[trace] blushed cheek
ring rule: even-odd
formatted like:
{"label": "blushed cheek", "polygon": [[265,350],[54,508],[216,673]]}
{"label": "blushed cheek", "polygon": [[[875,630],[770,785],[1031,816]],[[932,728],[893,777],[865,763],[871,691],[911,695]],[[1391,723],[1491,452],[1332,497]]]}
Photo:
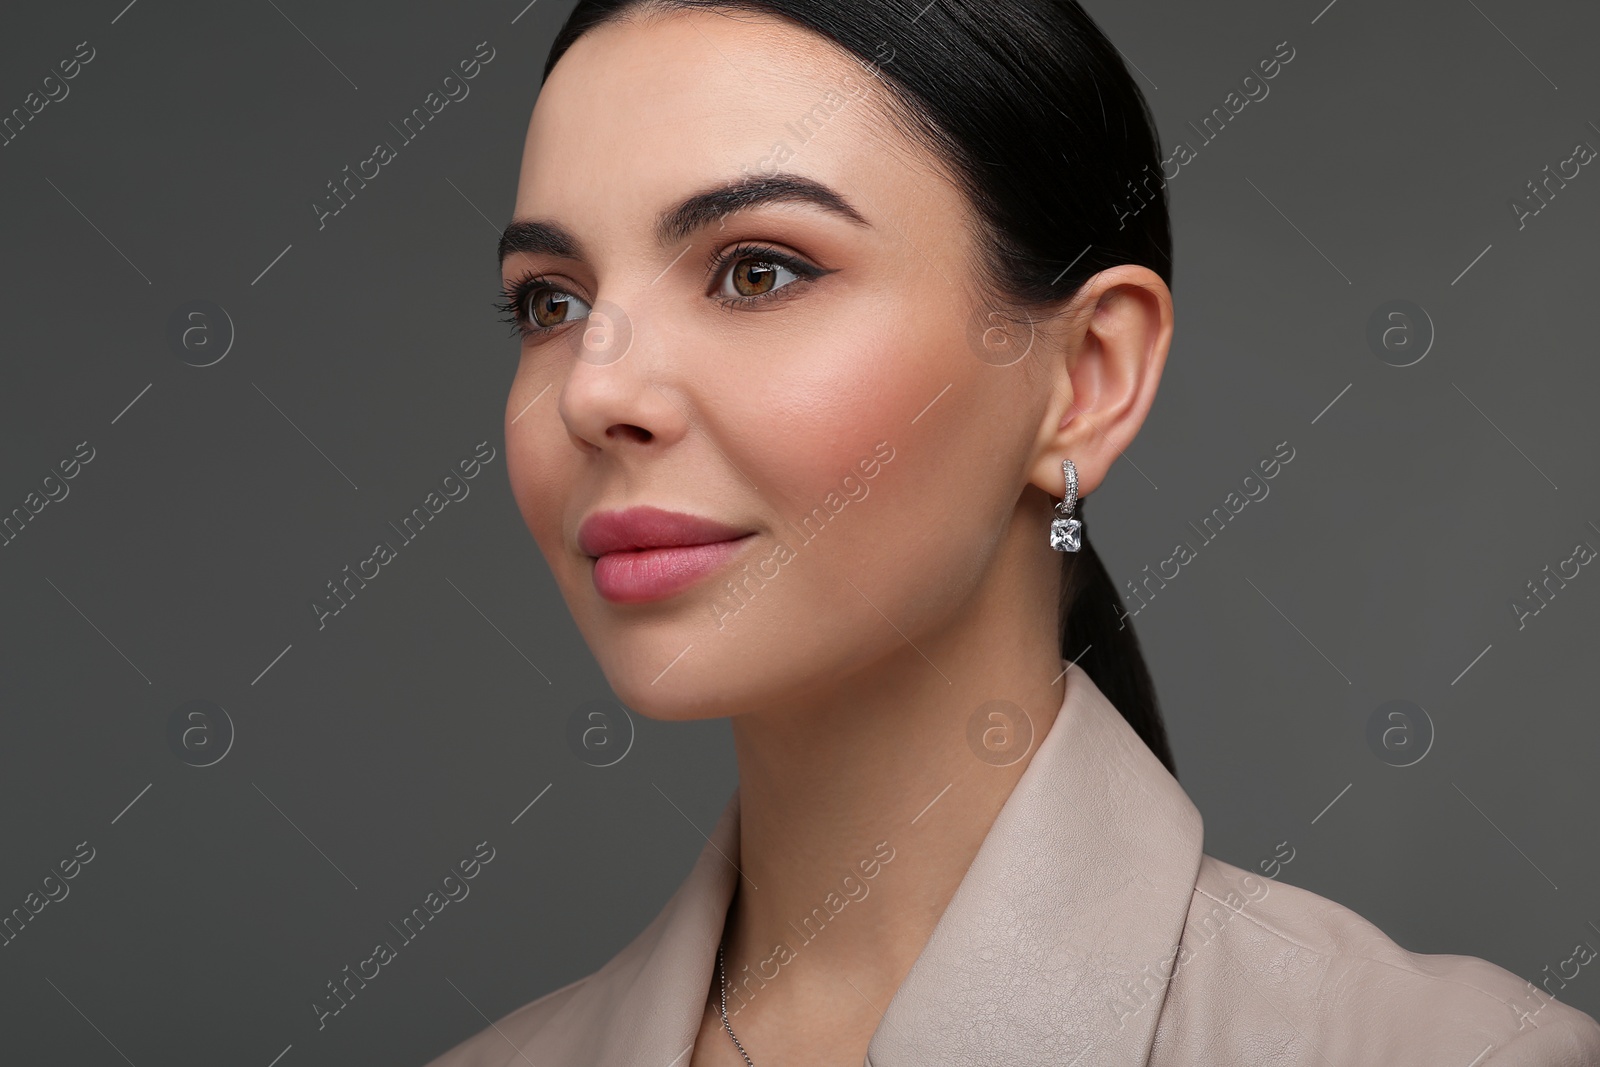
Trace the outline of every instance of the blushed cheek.
{"label": "blushed cheek", "polygon": [[924,494],[937,494],[937,468],[931,464],[938,446],[935,398],[952,382],[950,355],[937,329],[912,330],[904,320],[890,322],[875,308],[870,315],[836,319],[827,335],[811,339],[755,391],[745,393],[749,424],[764,428],[749,458],[767,505],[783,522],[774,533],[803,553],[809,550],[871,583],[890,578],[904,561],[903,546],[921,536],[920,526],[939,524],[939,510]]}
{"label": "blushed cheek", "polygon": [[1020,372],[987,365],[968,349],[960,324],[944,323],[945,309],[912,303],[905,318],[921,325],[913,330],[907,321],[881,336],[857,388],[842,401],[839,428],[854,425],[873,462],[856,466],[862,456],[834,445],[822,445],[834,471],[852,468],[869,495],[844,509],[855,512],[837,551],[858,569],[860,590],[904,627],[933,624],[974,588],[994,550],[1011,508],[1008,465],[1028,421],[1017,391],[1003,380]]}
{"label": "blushed cheek", "polygon": [[741,399],[746,427],[759,427],[759,437],[752,446],[761,466],[772,473],[762,484],[776,510],[805,513],[832,493],[847,501],[864,493],[870,503],[878,478],[865,473],[883,464],[873,462],[874,448],[886,453],[912,439],[918,430],[912,421],[950,379],[941,372],[942,356],[928,350],[932,340],[906,328],[904,320],[887,318],[878,307],[860,306],[846,309],[830,320],[826,333],[811,329],[805,341],[793,347],[778,339],[773,346],[782,354]]}

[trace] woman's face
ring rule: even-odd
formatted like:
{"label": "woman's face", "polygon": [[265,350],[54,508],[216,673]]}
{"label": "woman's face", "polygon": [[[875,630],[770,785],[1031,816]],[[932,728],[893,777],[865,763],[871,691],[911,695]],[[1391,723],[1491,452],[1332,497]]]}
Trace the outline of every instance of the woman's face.
{"label": "woman's face", "polygon": [[[518,506],[612,688],[628,707],[658,719],[730,714],[822,692],[887,657],[907,655],[949,631],[987,578],[1022,494],[1052,386],[1027,369],[1038,353],[1007,366],[972,341],[979,309],[967,204],[929,158],[882,119],[881,86],[862,63],[781,20],[700,12],[604,25],[580,38],[551,73],[530,121],[503,277],[530,327],[506,409],[508,468]],[[601,555],[604,523],[585,525],[593,516],[645,506],[720,523],[680,540],[743,536],[730,544]],[[730,183],[776,177],[836,196],[831,207],[806,196],[682,205]],[[610,527],[616,544],[663,541],[673,528],[625,522]]]}

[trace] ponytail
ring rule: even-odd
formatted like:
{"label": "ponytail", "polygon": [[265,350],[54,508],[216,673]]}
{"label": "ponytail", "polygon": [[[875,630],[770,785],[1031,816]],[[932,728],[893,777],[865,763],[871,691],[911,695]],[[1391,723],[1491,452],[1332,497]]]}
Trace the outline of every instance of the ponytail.
{"label": "ponytail", "polygon": [[[1177,774],[1156,695],[1153,680],[1143,656],[1138,637],[1125,617],[1121,599],[1103,563],[1089,540],[1085,523],[1079,552],[1064,554],[1061,611],[1061,635],[1062,657],[1083,669],[1175,779]],[[1085,500],[1077,502],[1077,517],[1082,521]]]}

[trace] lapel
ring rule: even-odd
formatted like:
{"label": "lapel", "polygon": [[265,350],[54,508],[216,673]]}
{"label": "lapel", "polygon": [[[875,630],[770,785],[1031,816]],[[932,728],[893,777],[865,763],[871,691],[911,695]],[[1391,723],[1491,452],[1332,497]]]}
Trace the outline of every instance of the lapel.
{"label": "lapel", "polygon": [[1149,1057],[1165,986],[1152,972],[1169,974],[1191,902],[1201,856],[1202,818],[1185,793],[1083,670],[1070,669],[1063,707],[1001,811],[925,947],[889,1005],[867,1051],[869,1067],[989,1063],[1040,1065],[1144,1065]]}
{"label": "lapel", "polygon": [[[1190,799],[1081,668],[1072,668],[1061,710],[1002,809],[920,956],[887,1007],[868,1048],[866,1067],[915,1067],[996,1062],[1045,1065],[1143,1065],[1148,1059],[1171,962],[1182,936],[1202,852],[1202,819]],[[736,788],[688,877],[647,929],[576,991],[543,1031],[553,1039],[524,1047],[564,1053],[559,1062],[682,1067],[687,1063],[714,975],[716,949],[739,874],[739,795]]]}

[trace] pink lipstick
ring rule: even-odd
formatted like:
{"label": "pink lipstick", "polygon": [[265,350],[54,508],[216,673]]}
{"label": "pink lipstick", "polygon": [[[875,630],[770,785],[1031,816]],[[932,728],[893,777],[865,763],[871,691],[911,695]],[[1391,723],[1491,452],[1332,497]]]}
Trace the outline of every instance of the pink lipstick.
{"label": "pink lipstick", "polygon": [[691,587],[727,562],[753,532],[705,518],[644,506],[593,514],[580,525],[578,536],[580,551],[594,559],[593,583],[602,597],[614,603],[638,603],[664,599]]}

